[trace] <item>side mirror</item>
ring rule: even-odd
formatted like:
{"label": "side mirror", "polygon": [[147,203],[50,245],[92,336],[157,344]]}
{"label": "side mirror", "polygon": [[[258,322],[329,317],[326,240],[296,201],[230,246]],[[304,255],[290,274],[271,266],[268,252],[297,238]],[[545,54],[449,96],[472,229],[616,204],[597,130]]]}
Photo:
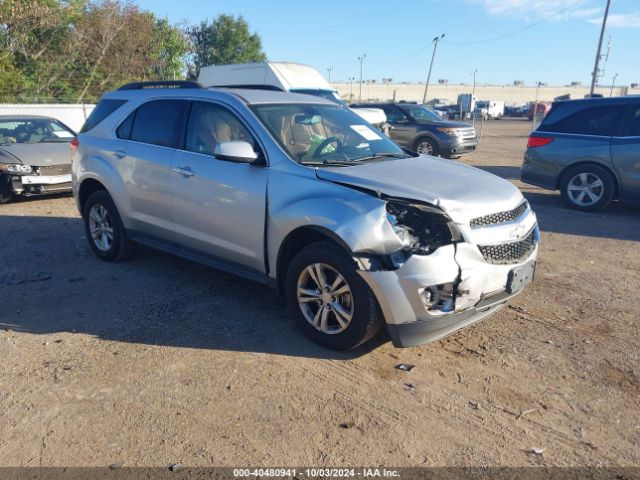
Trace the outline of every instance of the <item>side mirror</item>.
{"label": "side mirror", "polygon": [[250,143],[243,141],[230,141],[226,142],[221,142],[216,145],[213,153],[216,158],[223,160],[254,164],[258,161],[259,155],[254,150]]}

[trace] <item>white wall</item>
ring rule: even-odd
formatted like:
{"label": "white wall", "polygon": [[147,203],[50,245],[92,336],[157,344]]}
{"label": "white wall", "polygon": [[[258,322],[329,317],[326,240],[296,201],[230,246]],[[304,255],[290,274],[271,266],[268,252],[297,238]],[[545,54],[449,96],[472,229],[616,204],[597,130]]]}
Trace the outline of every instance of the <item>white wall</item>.
{"label": "white wall", "polygon": [[0,104],[0,115],[35,115],[52,117],[60,121],[68,126],[73,130],[78,132],[95,106],[94,104]]}
{"label": "white wall", "polygon": [[[589,92],[589,86],[542,86],[537,89],[533,86],[502,86],[478,84],[475,90],[476,97],[481,100],[504,101],[506,105],[519,105],[533,100],[537,97],[539,101],[552,101],[555,97],[569,93],[573,99],[582,98]],[[424,84],[362,84],[362,101],[388,101],[395,97],[396,100],[414,101],[421,102],[424,94]],[[430,84],[428,91],[428,99],[438,98],[447,99],[450,103],[455,104],[459,93],[471,93],[473,87],[469,85],[452,84],[448,85]],[[350,93],[354,102],[358,102],[359,92],[358,82],[351,83],[335,83],[331,84],[337,89],[341,96],[349,101]],[[615,87],[612,95],[630,94],[640,94],[640,89],[635,89],[620,87]],[[610,87],[597,87],[595,91],[607,97],[610,93]]]}

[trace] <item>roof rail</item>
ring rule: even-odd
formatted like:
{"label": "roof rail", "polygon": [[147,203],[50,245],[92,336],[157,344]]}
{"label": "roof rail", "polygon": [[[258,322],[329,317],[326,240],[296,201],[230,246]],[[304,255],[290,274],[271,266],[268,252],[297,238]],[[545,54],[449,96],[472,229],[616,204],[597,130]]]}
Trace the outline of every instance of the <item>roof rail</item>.
{"label": "roof rail", "polygon": [[233,84],[229,85],[213,85],[208,88],[221,88],[244,89],[267,90],[270,91],[278,91],[282,92],[286,90],[279,87],[273,85],[265,84]]}
{"label": "roof rail", "polygon": [[200,83],[192,81],[148,81],[146,82],[132,82],[121,86],[118,90],[136,90],[160,88],[175,88],[179,89],[204,88]]}

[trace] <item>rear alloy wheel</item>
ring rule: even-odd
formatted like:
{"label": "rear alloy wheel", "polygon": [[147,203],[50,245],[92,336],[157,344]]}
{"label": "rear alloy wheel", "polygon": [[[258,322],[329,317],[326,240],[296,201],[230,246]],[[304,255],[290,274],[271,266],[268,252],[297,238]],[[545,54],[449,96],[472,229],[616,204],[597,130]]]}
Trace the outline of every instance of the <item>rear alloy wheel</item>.
{"label": "rear alloy wheel", "polygon": [[123,225],[116,207],[109,194],[103,190],[93,192],[85,204],[84,215],[85,231],[92,250],[100,259],[111,262],[129,258],[133,252],[134,244],[129,238]]}
{"label": "rear alloy wheel", "polygon": [[434,141],[428,138],[422,138],[417,140],[414,147],[414,151],[420,155],[424,155],[437,156],[438,154],[438,148]]}
{"label": "rear alloy wheel", "polygon": [[382,324],[382,317],[375,297],[366,283],[357,272],[354,262],[343,250],[330,242],[318,242],[303,248],[292,260],[288,268],[285,280],[285,292],[289,309],[297,324],[304,334],[320,345],[335,350],[347,350],[355,348],[373,337],[379,330]]}
{"label": "rear alloy wheel", "polygon": [[583,211],[594,211],[603,208],[610,203],[613,197],[615,185],[611,174],[605,169],[596,165],[585,165],[572,168],[563,176],[563,181],[561,187],[562,194],[565,201],[572,208]]}

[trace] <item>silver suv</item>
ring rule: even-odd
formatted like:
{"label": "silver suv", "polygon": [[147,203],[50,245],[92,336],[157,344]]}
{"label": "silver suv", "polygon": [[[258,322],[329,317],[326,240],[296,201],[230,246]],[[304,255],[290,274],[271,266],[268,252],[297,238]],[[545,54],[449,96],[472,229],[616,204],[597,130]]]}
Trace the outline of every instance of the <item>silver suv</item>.
{"label": "silver suv", "polygon": [[130,84],[103,96],[75,142],[72,167],[74,193],[92,250],[104,261],[117,261],[131,256],[135,241],[273,286],[285,294],[293,318],[308,337],[329,349],[351,349],[369,340],[385,323],[395,346],[413,346],[437,339],[494,313],[533,279],[539,239],[536,217],[518,189],[510,183],[486,172],[447,160],[413,154],[404,150],[349,110],[319,97],[262,90],[240,89],[205,89],[187,82]]}

